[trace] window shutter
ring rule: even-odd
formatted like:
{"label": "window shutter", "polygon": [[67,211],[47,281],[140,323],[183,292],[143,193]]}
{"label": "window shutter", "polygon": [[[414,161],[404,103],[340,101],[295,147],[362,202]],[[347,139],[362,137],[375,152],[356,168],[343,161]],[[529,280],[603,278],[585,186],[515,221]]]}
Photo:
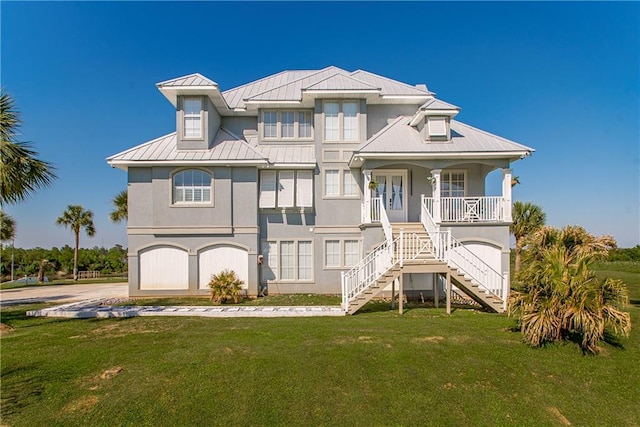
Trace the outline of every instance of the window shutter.
{"label": "window shutter", "polygon": [[283,208],[288,207],[294,207],[294,171],[279,171],[278,194],[278,206]]}
{"label": "window shutter", "polygon": [[260,193],[259,200],[259,208],[275,208],[276,195],[275,191],[276,185],[276,171],[261,171]]}
{"label": "window shutter", "polygon": [[296,194],[297,204],[298,207],[313,207],[313,172],[309,170],[305,170],[303,171],[297,171],[297,190]]}

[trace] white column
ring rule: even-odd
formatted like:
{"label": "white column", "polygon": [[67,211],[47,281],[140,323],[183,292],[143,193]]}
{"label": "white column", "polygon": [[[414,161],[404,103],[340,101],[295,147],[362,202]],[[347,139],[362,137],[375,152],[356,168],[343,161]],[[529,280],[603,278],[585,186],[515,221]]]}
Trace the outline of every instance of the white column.
{"label": "white column", "polygon": [[441,209],[441,169],[433,169],[431,172],[434,179],[433,186],[433,216],[434,222],[438,225],[442,222]]}
{"label": "white column", "polygon": [[364,201],[363,205],[364,213],[363,217],[364,219],[363,223],[371,223],[371,191],[369,187],[371,180],[371,170],[363,170],[364,180],[363,192],[364,194]]}
{"label": "white column", "polygon": [[504,206],[503,210],[504,214],[503,221],[508,222],[512,222],[512,184],[511,186],[512,178],[512,170],[509,168],[503,168],[502,171],[503,176],[502,187],[502,194]]}

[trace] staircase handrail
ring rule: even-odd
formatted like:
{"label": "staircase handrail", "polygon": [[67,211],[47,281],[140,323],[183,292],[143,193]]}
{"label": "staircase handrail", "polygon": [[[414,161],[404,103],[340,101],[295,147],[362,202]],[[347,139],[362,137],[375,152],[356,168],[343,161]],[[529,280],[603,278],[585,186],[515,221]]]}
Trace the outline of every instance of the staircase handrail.
{"label": "staircase handrail", "polygon": [[421,220],[423,225],[434,245],[434,254],[437,259],[446,263],[451,267],[456,268],[476,282],[481,289],[494,295],[504,301],[507,297],[506,292],[506,288],[503,275],[499,273],[470,250],[456,238],[451,235],[451,230],[440,231],[427,207],[426,197],[422,197]]}
{"label": "staircase handrail", "polygon": [[384,203],[382,203],[382,198],[378,196],[379,201],[380,215],[380,221],[382,225],[384,233],[388,243],[391,244],[393,241],[393,234],[391,224],[386,211]]}

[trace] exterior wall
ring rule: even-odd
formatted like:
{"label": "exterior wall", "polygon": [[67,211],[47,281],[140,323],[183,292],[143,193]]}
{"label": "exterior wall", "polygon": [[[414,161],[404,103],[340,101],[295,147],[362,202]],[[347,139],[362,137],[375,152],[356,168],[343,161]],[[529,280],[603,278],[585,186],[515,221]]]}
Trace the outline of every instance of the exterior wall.
{"label": "exterior wall", "polygon": [[368,120],[367,123],[367,131],[366,135],[367,139],[371,138],[374,134],[378,132],[399,116],[404,115],[413,115],[419,108],[419,104],[393,105],[383,104],[367,105]]}
{"label": "exterior wall", "polygon": [[241,137],[249,138],[247,136],[257,136],[258,124],[257,117],[246,117],[242,116],[236,117],[225,117],[227,116],[221,118],[221,126],[223,127],[232,133]]}

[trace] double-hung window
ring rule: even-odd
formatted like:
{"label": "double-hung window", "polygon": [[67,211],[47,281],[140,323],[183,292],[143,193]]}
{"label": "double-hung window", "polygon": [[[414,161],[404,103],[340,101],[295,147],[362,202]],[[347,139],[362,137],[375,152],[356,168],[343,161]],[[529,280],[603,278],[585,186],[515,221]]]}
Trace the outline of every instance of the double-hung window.
{"label": "double-hung window", "polygon": [[309,170],[282,170],[278,171],[272,170],[262,170],[260,176],[260,185],[259,206],[261,209],[290,208],[309,208],[313,206],[313,171]]}
{"label": "double-hung window", "polygon": [[326,269],[339,268],[349,268],[355,266],[360,260],[360,241],[353,239],[328,239],[324,241],[324,265]]}
{"label": "double-hung window", "polygon": [[183,97],[183,138],[202,138],[202,97]]}
{"label": "double-hung window", "polygon": [[348,169],[324,169],[324,197],[329,198],[337,198],[341,197],[350,198],[358,198],[360,195],[360,190],[356,173]]}
{"label": "double-hung window", "polygon": [[443,171],[441,175],[441,197],[465,197],[465,171],[460,170],[458,171]]}
{"label": "double-hung window", "polygon": [[263,270],[262,276],[265,281],[313,281],[313,258],[312,241],[300,240],[275,240],[264,242],[262,252],[264,257]]}
{"label": "double-hung window", "polygon": [[359,101],[325,101],[323,109],[324,111],[324,141],[351,141],[356,142],[359,138],[359,127],[358,123]]}
{"label": "double-hung window", "polygon": [[183,204],[187,203],[200,204],[211,203],[211,175],[201,170],[195,169],[191,169],[178,172],[173,177],[173,204]]}
{"label": "double-hung window", "polygon": [[264,138],[277,138],[278,134],[277,131],[278,127],[277,112],[273,111],[265,111],[263,114]]}

